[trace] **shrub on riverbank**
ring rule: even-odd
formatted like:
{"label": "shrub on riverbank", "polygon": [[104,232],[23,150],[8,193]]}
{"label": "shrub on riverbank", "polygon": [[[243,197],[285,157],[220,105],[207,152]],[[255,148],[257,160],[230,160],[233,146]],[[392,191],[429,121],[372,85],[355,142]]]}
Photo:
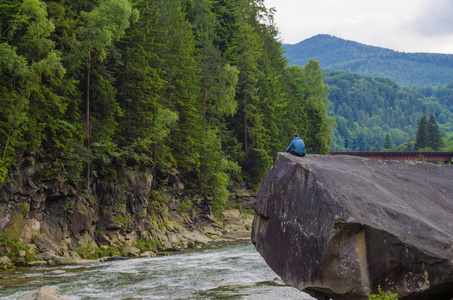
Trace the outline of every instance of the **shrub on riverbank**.
{"label": "shrub on riverbank", "polygon": [[[7,233],[3,232],[4,233],[0,233],[0,257],[5,256],[9,258],[13,264],[25,264],[34,260],[33,254],[30,251],[30,245],[25,245],[19,242],[19,238],[11,236]],[[3,268],[7,266],[2,266]]]}
{"label": "shrub on riverbank", "polygon": [[389,292],[387,293],[383,292],[380,286],[378,286],[378,294],[368,294],[368,299],[371,300],[396,300],[398,299],[398,295],[395,293],[393,294]]}

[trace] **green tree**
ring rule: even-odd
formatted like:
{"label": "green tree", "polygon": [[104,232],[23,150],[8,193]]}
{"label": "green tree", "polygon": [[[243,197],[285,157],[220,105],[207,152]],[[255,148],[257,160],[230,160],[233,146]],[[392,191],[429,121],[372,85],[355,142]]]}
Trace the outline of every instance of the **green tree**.
{"label": "green tree", "polygon": [[235,60],[235,54],[237,42],[236,40],[239,29],[240,23],[240,17],[237,8],[237,1],[233,0],[213,0],[212,2],[213,4],[212,11],[216,18],[218,24],[215,28],[216,34],[215,44],[227,61],[231,62]]}
{"label": "green tree", "polygon": [[[125,34],[125,30],[129,27],[131,19],[134,22],[138,17],[138,11],[133,9],[128,0],[107,0],[94,7],[90,12],[80,12],[85,25],[80,37],[81,41],[80,45],[79,54],[86,61],[85,70],[85,85],[84,89],[85,95],[85,138],[87,147],[89,147],[92,140],[96,140],[98,148],[93,149],[110,149],[112,146],[106,146],[110,143],[116,127],[115,117],[121,112],[115,97],[115,93],[104,65],[102,64],[107,57],[107,49],[112,45],[113,41],[118,39]],[[88,160],[87,167],[87,190],[90,191],[90,164]],[[92,138],[92,132],[95,132],[95,139]],[[96,121],[93,126],[92,119]],[[96,95],[93,100],[92,94]]]}
{"label": "green tree", "polygon": [[330,149],[330,145],[333,131],[336,125],[335,119],[327,115],[327,109],[330,103],[328,99],[328,86],[323,83],[321,69],[318,62],[314,60],[310,60],[310,62],[300,70],[294,69],[298,67],[292,67],[290,75],[296,76],[292,79],[299,86],[299,90],[304,102],[304,108],[306,112],[306,123],[305,131],[301,134],[306,144],[308,153],[328,153]]}
{"label": "green tree", "polygon": [[166,88],[166,74],[162,67],[164,56],[159,50],[171,47],[164,33],[167,29],[167,23],[161,22],[159,14],[163,3],[142,0],[134,2],[134,8],[139,11],[140,17],[127,31],[127,35],[123,36],[116,46],[119,58],[114,61],[113,72],[115,79],[112,84],[117,92],[116,97],[122,113],[116,119],[118,123],[113,141],[122,148],[123,157],[129,165],[145,165],[159,169],[169,169],[174,166],[168,144],[166,140],[171,131],[175,128],[179,113],[166,107],[161,100]]}
{"label": "green tree", "polygon": [[270,157],[275,157],[277,153],[287,146],[288,132],[286,128],[287,122],[284,122],[286,113],[288,109],[289,96],[293,92],[288,90],[288,78],[286,70],[286,62],[281,44],[278,40],[278,31],[273,21],[273,9],[267,10],[261,1],[256,1],[255,8],[259,22],[255,22],[255,27],[258,34],[263,42],[262,53],[258,61],[258,66],[260,70],[259,88],[258,93],[261,100],[260,106],[260,110],[263,116],[263,125],[266,131],[263,137],[263,145]]}
{"label": "green tree", "polygon": [[428,121],[428,126],[427,131],[429,138],[428,144],[427,146],[432,149],[438,152],[443,145],[442,138],[439,130],[439,126],[433,113],[431,115]]}
{"label": "green tree", "polygon": [[429,147],[429,138],[430,140],[429,133],[429,128],[428,119],[426,115],[422,115],[418,124],[418,126],[415,141],[414,149],[417,150]]}
{"label": "green tree", "polygon": [[385,137],[384,146],[385,149],[392,149],[393,147],[393,143],[389,133],[387,133]]}
{"label": "green tree", "polygon": [[197,62],[195,58],[195,47],[196,45],[190,23],[186,19],[180,1],[173,0],[165,2],[166,12],[164,17],[170,26],[167,30],[170,41],[170,47],[163,63],[163,67],[167,74],[166,80],[169,84],[163,97],[163,101],[168,103],[168,108],[179,113],[178,125],[175,129],[171,137],[171,146],[173,150],[173,154],[180,167],[189,172],[196,171],[200,164],[200,159],[199,146],[201,145],[203,137],[203,126],[202,103],[198,97],[200,94],[200,74]]}
{"label": "green tree", "polygon": [[287,120],[285,127],[288,141],[294,133],[299,133],[302,138],[305,138],[305,135],[308,130],[309,125],[306,113],[306,102],[303,95],[304,77],[304,71],[302,67],[296,66],[291,66],[287,68],[288,83],[288,88],[290,91],[288,94],[289,100],[286,112],[285,120]]}

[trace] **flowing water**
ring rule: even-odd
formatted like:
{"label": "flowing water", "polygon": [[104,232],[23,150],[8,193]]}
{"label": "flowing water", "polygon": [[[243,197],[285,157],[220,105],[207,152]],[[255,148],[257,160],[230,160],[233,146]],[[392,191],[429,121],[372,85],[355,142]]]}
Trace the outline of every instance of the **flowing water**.
{"label": "flowing water", "polygon": [[60,295],[74,299],[219,299],[255,299],[259,300],[290,299],[306,300],[313,299],[308,295],[294,288],[286,286],[274,272],[269,268],[250,242],[241,242],[232,244],[216,245],[209,248],[181,252],[174,255],[105,262],[95,265],[77,266],[35,267],[22,270],[0,271],[0,299],[19,299],[28,292],[35,291],[44,286],[56,285],[60,287]]}

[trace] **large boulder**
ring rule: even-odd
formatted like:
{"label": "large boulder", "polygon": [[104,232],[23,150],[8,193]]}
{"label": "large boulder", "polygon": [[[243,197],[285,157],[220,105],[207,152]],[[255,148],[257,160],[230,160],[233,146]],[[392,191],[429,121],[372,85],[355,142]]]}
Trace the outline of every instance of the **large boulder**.
{"label": "large boulder", "polygon": [[252,230],[252,241],[269,266],[289,285],[304,291],[319,299],[368,299],[366,294],[377,293],[379,284],[383,290],[398,293],[401,299],[452,299],[453,293],[453,167],[414,162],[379,161],[347,156],[332,156],[310,155],[302,158],[280,152],[276,161],[262,180],[255,205],[256,212]]}

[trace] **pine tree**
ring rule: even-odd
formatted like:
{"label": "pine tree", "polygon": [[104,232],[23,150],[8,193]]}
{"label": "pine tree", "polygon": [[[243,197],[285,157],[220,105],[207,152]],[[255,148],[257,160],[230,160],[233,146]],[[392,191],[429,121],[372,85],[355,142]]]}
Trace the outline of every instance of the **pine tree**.
{"label": "pine tree", "polygon": [[428,147],[434,150],[435,151],[439,151],[443,144],[442,138],[439,130],[439,126],[433,113],[431,115],[428,122],[428,130],[427,128],[429,138],[428,145]]}
{"label": "pine tree", "polygon": [[235,50],[237,43],[236,39],[239,31],[240,21],[240,17],[238,13],[237,6],[237,1],[233,0],[213,0],[213,6],[212,11],[217,19],[218,26],[215,27],[216,33],[216,37],[215,44],[221,52],[224,58],[229,62],[235,61]]}
{"label": "pine tree", "polygon": [[328,86],[323,83],[321,69],[318,61],[312,59],[307,65],[303,67],[302,72],[297,71],[298,76],[294,80],[299,86],[300,92],[303,98],[306,113],[307,123],[306,131],[301,135],[304,138],[308,153],[320,153],[325,154],[329,152],[333,129],[336,125],[334,118],[328,116],[327,109],[330,104],[328,98]]}
{"label": "pine tree", "polygon": [[[90,12],[81,12],[82,19],[86,23],[80,37],[81,41],[80,45],[79,54],[85,61],[85,84],[84,88],[85,100],[85,137],[86,145],[89,149],[94,141],[93,148],[94,156],[101,159],[99,161],[107,161],[105,153],[112,151],[112,138],[115,132],[117,124],[115,117],[121,113],[118,103],[115,98],[116,92],[112,84],[112,80],[106,60],[113,44],[118,39],[125,34],[125,30],[130,26],[130,20],[134,21],[138,16],[138,11],[134,10],[128,0],[108,0],[97,4]],[[88,192],[90,192],[90,163],[87,159],[87,169],[86,173],[87,187]]]}
{"label": "pine tree", "polygon": [[162,68],[166,75],[163,79],[167,82],[165,87],[165,91],[161,96],[161,102],[164,103],[164,107],[178,113],[178,121],[176,126],[169,139],[169,146],[173,149],[172,153],[180,168],[188,172],[196,171],[200,164],[200,157],[199,148],[202,143],[203,135],[203,104],[198,97],[200,94],[200,71],[195,56],[195,48],[196,44],[193,33],[192,27],[185,17],[182,6],[179,0],[172,0],[168,1],[160,1],[161,9],[160,7],[159,23],[166,28],[162,33],[163,42],[166,46],[165,51],[161,51],[162,59],[158,65]]}
{"label": "pine tree", "polygon": [[161,95],[165,93],[166,81],[166,75],[161,65],[164,58],[159,50],[170,47],[164,33],[167,29],[166,23],[159,24],[161,3],[157,2],[142,1],[134,1],[134,8],[138,10],[140,14],[139,20],[130,26],[126,34],[117,45],[119,59],[114,60],[113,72],[115,79],[113,83],[116,91],[116,98],[123,114],[117,116],[118,123],[117,132],[113,140],[122,149],[123,159],[130,165],[134,164],[144,166],[153,167],[156,171],[171,164],[171,152],[166,141],[171,130],[175,128],[179,113],[168,108],[160,101]]}
{"label": "pine tree", "polygon": [[426,115],[422,115],[418,124],[418,126],[416,136],[414,149],[417,150],[429,147],[429,138],[430,140],[429,134],[428,123],[428,119]]}
{"label": "pine tree", "polygon": [[384,146],[385,149],[389,150],[393,148],[393,143],[389,133],[387,133],[385,137]]}

